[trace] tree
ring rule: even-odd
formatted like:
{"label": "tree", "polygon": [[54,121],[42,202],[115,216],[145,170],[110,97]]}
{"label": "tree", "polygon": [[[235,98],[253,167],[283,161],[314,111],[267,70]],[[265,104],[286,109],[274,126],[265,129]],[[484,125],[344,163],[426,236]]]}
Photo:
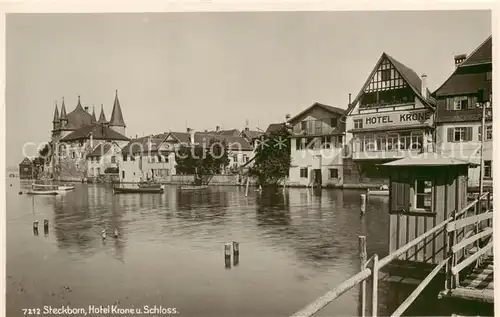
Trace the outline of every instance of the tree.
{"label": "tree", "polygon": [[290,133],[284,125],[280,130],[268,133],[262,137],[255,151],[255,164],[249,169],[249,174],[258,178],[260,184],[265,185],[276,186],[288,176],[291,163]]}
{"label": "tree", "polygon": [[176,154],[176,170],[181,174],[195,175],[195,184],[207,183],[213,175],[220,174],[221,170],[229,165],[228,148],[223,140],[212,139],[207,147],[198,144],[194,145],[181,145]]}

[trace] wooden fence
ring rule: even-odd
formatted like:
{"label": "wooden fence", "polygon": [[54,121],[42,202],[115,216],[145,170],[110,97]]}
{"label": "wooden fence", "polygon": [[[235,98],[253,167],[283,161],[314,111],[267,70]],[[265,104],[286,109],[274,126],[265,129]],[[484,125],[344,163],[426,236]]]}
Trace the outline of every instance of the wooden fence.
{"label": "wooden fence", "polygon": [[[366,261],[366,240],[364,236],[359,236],[361,271],[302,309],[291,317],[311,317],[331,302],[358,285],[360,285],[361,307],[361,317],[366,315],[366,281],[371,278],[372,291],[371,306],[372,316],[376,317],[378,313],[378,287],[379,271],[393,261],[399,258],[409,250],[415,247],[434,234],[445,229],[447,233],[447,244],[448,256],[434,267],[432,271],[427,275],[417,287],[400,305],[391,316],[401,316],[444,267],[445,269],[445,290],[457,287],[459,283],[459,273],[465,268],[476,262],[477,266],[482,256],[492,249],[493,239],[484,247],[479,248],[479,240],[492,235],[492,210],[490,193],[485,193],[458,212],[454,212],[450,217],[380,260],[378,260],[378,255],[374,254],[370,259]],[[466,249],[472,245],[477,248],[474,253]],[[473,214],[469,215],[472,209]]]}

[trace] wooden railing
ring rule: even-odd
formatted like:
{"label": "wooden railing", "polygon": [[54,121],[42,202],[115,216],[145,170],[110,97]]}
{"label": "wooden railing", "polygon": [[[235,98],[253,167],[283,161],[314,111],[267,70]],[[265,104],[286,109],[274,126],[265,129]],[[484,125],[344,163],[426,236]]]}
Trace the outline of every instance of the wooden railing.
{"label": "wooden railing", "polygon": [[[378,287],[379,271],[384,267],[433,235],[444,230],[447,232],[447,240],[448,256],[434,267],[434,268],[408,297],[400,305],[391,316],[401,316],[445,266],[445,290],[457,287],[459,283],[459,272],[476,261],[476,266],[485,253],[492,249],[493,240],[472,255],[467,252],[460,252],[474,243],[478,248],[480,239],[492,235],[493,231],[491,227],[492,215],[491,197],[490,193],[485,193],[458,212],[454,212],[450,217],[385,257],[379,261],[377,253],[366,261],[366,237],[359,236],[360,254],[360,262],[361,271],[345,281],[296,313],[291,317],[311,317],[334,300],[360,284],[361,309],[359,314],[363,317],[366,315],[366,282],[370,278],[372,289],[371,308],[372,316],[376,317],[378,313]],[[486,203],[486,212],[482,212],[483,203]],[[488,222],[489,226],[481,227],[483,222]],[[467,216],[472,209],[474,214],[471,216]],[[465,232],[470,227],[474,227],[471,231]],[[462,240],[457,239],[461,234]]]}

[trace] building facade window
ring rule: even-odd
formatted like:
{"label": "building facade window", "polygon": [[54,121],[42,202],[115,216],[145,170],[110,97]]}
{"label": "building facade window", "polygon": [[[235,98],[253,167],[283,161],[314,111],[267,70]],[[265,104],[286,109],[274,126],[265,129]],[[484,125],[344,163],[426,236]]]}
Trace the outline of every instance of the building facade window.
{"label": "building facade window", "polygon": [[448,142],[458,142],[471,141],[472,139],[472,127],[455,127],[453,128],[448,128],[448,137],[447,135]]}
{"label": "building facade window", "polygon": [[423,209],[430,210],[432,202],[432,181],[428,180],[416,180],[414,187],[414,204],[415,208],[419,209]]}
{"label": "building facade window", "polygon": [[456,111],[475,108],[476,106],[477,101],[477,97],[475,96],[459,96],[455,97],[448,97],[446,100],[446,109],[448,110],[452,110]]}
{"label": "building facade window", "polygon": [[308,168],[300,168],[300,177],[303,178],[307,178],[308,176]]}
{"label": "building facade window", "polygon": [[302,121],[301,124],[301,130],[307,130],[307,121]]}
{"label": "building facade window", "polygon": [[97,171],[97,175],[98,175],[102,174],[100,173],[100,169],[98,166]]}
{"label": "building facade window", "polygon": [[355,119],[353,120],[354,124],[354,129],[362,129],[363,127],[363,120],[361,119]]}
{"label": "building facade window", "polygon": [[116,164],[116,157],[115,156],[111,156],[111,162],[112,164]]}
{"label": "building facade window", "polygon": [[381,70],[380,75],[381,73],[381,80],[384,81],[389,81],[391,78],[391,70],[389,69],[383,69],[385,70]]}
{"label": "building facade window", "polygon": [[464,141],[466,140],[465,136],[466,132],[466,128],[464,127],[459,127],[454,129],[454,136],[453,140],[456,142],[460,141]]}
{"label": "building facade window", "polygon": [[484,178],[492,178],[492,161],[490,160],[485,160],[484,163]]}
{"label": "building facade window", "polygon": [[337,179],[338,177],[338,169],[329,169],[329,175],[331,179]]}
{"label": "building facade window", "polygon": [[123,157],[123,161],[126,162],[127,160],[127,155],[124,154]]}
{"label": "building facade window", "polygon": [[[493,136],[493,134],[492,125],[488,125],[487,127],[486,125],[486,130],[485,141],[492,140]],[[482,126],[478,127],[478,141],[482,141]]]}
{"label": "building facade window", "polygon": [[492,81],[492,72],[490,71],[486,73],[486,80],[488,81]]}

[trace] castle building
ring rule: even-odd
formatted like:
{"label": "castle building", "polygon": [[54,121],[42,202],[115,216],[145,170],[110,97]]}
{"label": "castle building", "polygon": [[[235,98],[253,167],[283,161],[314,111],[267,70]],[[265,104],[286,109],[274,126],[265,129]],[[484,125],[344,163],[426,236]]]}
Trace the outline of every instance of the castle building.
{"label": "castle building", "polygon": [[[51,141],[52,147],[54,151],[47,170],[56,178],[62,180],[80,180],[88,177],[89,168],[87,162],[89,154],[96,158],[96,149],[108,148],[101,145],[107,143],[115,145],[111,148],[122,148],[130,141],[125,135],[126,126],[123,116],[119,100],[117,90],[115,98],[110,121],[106,120],[102,104],[99,120],[96,119],[94,108],[90,114],[89,107],[83,107],[79,95],[77,105],[73,111],[67,113],[64,99],[63,97],[60,114],[56,103],[54,114]],[[117,156],[111,161],[116,162],[121,155],[118,153],[114,154],[108,152],[101,155]],[[104,172],[105,168],[99,168],[96,165],[93,170],[98,170]]]}

